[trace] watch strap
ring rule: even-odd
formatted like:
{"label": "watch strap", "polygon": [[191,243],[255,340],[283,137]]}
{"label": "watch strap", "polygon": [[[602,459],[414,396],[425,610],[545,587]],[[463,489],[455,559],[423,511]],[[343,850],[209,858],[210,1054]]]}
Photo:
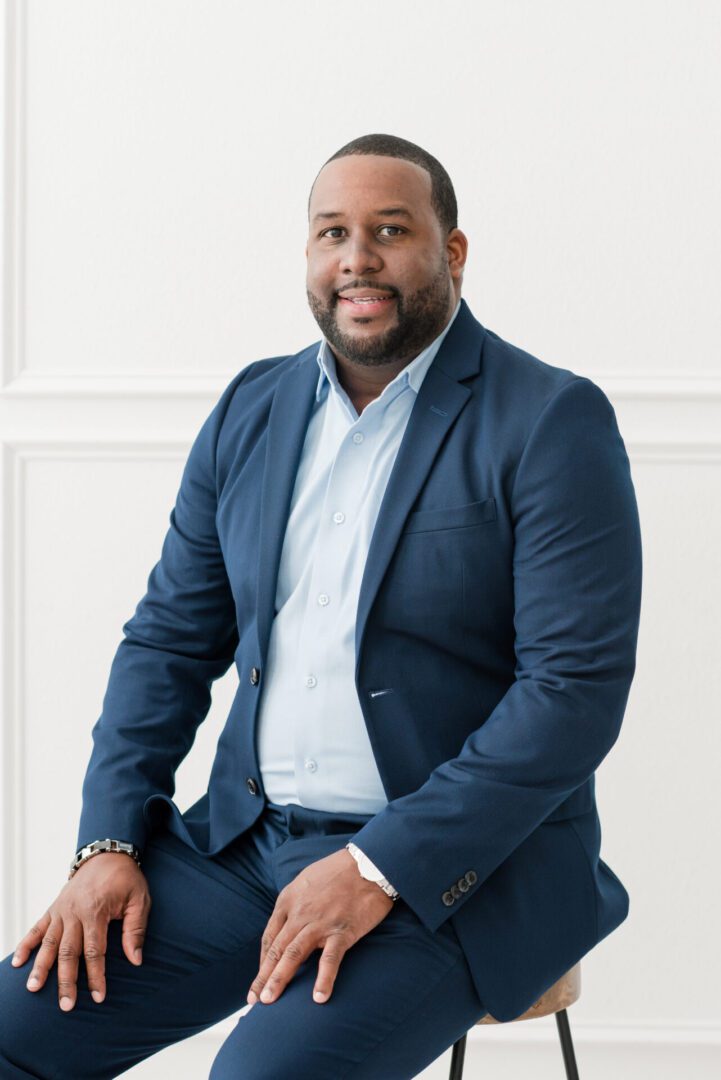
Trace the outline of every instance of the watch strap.
{"label": "watch strap", "polygon": [[69,880],[73,877],[80,865],[96,855],[105,852],[117,852],[126,854],[132,857],[140,867],[140,854],[138,849],[134,844],[109,838],[101,839],[85,845],[77,851],[70,865]]}

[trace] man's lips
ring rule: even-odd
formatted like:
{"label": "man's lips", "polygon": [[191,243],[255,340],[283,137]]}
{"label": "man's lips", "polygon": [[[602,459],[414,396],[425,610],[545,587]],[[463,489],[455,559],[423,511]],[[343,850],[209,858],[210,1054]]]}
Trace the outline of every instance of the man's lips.
{"label": "man's lips", "polygon": [[369,295],[366,299],[360,295],[354,298],[339,296],[339,305],[341,306],[356,316],[365,316],[377,314],[385,311],[396,299],[392,296],[377,296]]}

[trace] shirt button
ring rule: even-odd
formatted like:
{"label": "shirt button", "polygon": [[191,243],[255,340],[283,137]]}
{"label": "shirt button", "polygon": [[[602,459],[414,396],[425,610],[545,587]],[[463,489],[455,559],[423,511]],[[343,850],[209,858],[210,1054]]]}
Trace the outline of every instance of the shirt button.
{"label": "shirt button", "polygon": [[345,520],[345,513],[338,511],[333,514],[333,521],[337,524],[342,524]]}
{"label": "shirt button", "polygon": [[318,597],[318,601],[319,605],[324,606],[328,605],[330,599],[328,595],[322,592]]}
{"label": "shirt button", "polygon": [[310,688],[315,687],[317,683],[316,676],[310,675],[305,678],[305,685]]}
{"label": "shirt button", "polygon": [[361,444],[364,440],[364,435],[360,432],[355,432],[352,437],[354,444]]}
{"label": "shirt button", "polygon": [[252,667],[250,674],[250,681],[251,685],[257,685],[259,681],[260,675],[260,670],[256,667]]}
{"label": "shirt button", "polygon": [[315,772],[317,769],[317,762],[313,759],[305,759],[304,765],[307,771],[311,772]]}
{"label": "shirt button", "polygon": [[256,795],[258,791],[258,786],[256,782],[252,777],[248,777],[246,781],[248,792],[253,795]]}

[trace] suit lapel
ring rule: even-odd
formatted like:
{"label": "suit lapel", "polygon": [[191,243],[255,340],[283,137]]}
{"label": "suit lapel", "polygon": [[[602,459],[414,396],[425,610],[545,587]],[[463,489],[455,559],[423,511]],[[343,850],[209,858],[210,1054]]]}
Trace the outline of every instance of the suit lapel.
{"label": "suit lapel", "polygon": [[[368,616],[397,543],[406,518],[423,485],[441,445],[472,392],[459,382],[478,373],[485,330],[472,314],[464,299],[462,305],[423,381],[411,414],[381,503],[368,554],[359,597],[356,622],[356,658],[359,658]],[[265,658],[274,614],[278,571],[295,479],[313,406],[319,371],[316,361],[319,341],[299,353],[296,363],[280,377],[271,408],[268,426],[268,440],[261,498],[257,605],[258,617],[258,640],[261,656]]]}
{"label": "suit lapel", "polygon": [[268,437],[260,511],[257,607],[258,617],[258,640],[261,656],[265,659],[275,607],[275,598],[281,553],[295,480],[308,424],[311,416],[319,374],[316,358],[320,342],[316,342],[300,353],[297,362],[280,377],[273,399],[268,425]]}
{"label": "suit lapel", "polygon": [[463,299],[458,314],[425,376],[409,418],[382,500],[367,557],[360,590],[356,621],[356,678],[368,616],[408,515],[425,482],[434,460],[446,436],[471,395],[471,390],[460,383],[461,379],[477,374],[480,368],[481,348],[485,330],[472,315]]}

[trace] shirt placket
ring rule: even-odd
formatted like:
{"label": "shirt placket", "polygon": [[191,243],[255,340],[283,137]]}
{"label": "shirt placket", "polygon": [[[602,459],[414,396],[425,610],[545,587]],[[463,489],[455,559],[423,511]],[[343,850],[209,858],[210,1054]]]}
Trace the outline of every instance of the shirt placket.
{"label": "shirt placket", "polygon": [[307,722],[294,728],[294,755],[297,790],[302,804],[312,806],[316,804],[315,793],[328,782],[324,752],[327,726],[341,720],[327,716],[326,703],[331,670],[338,643],[346,628],[338,622],[343,600],[343,583],[349,579],[347,568],[359,512],[359,494],[365,490],[372,459],[374,440],[386,409],[402,390],[399,386],[391,393],[370,403],[354,421],[342,400],[336,395],[332,404],[347,425],[330,468],[317,529],[311,575],[299,646],[299,668],[302,694],[312,694],[312,708],[301,710]]}

